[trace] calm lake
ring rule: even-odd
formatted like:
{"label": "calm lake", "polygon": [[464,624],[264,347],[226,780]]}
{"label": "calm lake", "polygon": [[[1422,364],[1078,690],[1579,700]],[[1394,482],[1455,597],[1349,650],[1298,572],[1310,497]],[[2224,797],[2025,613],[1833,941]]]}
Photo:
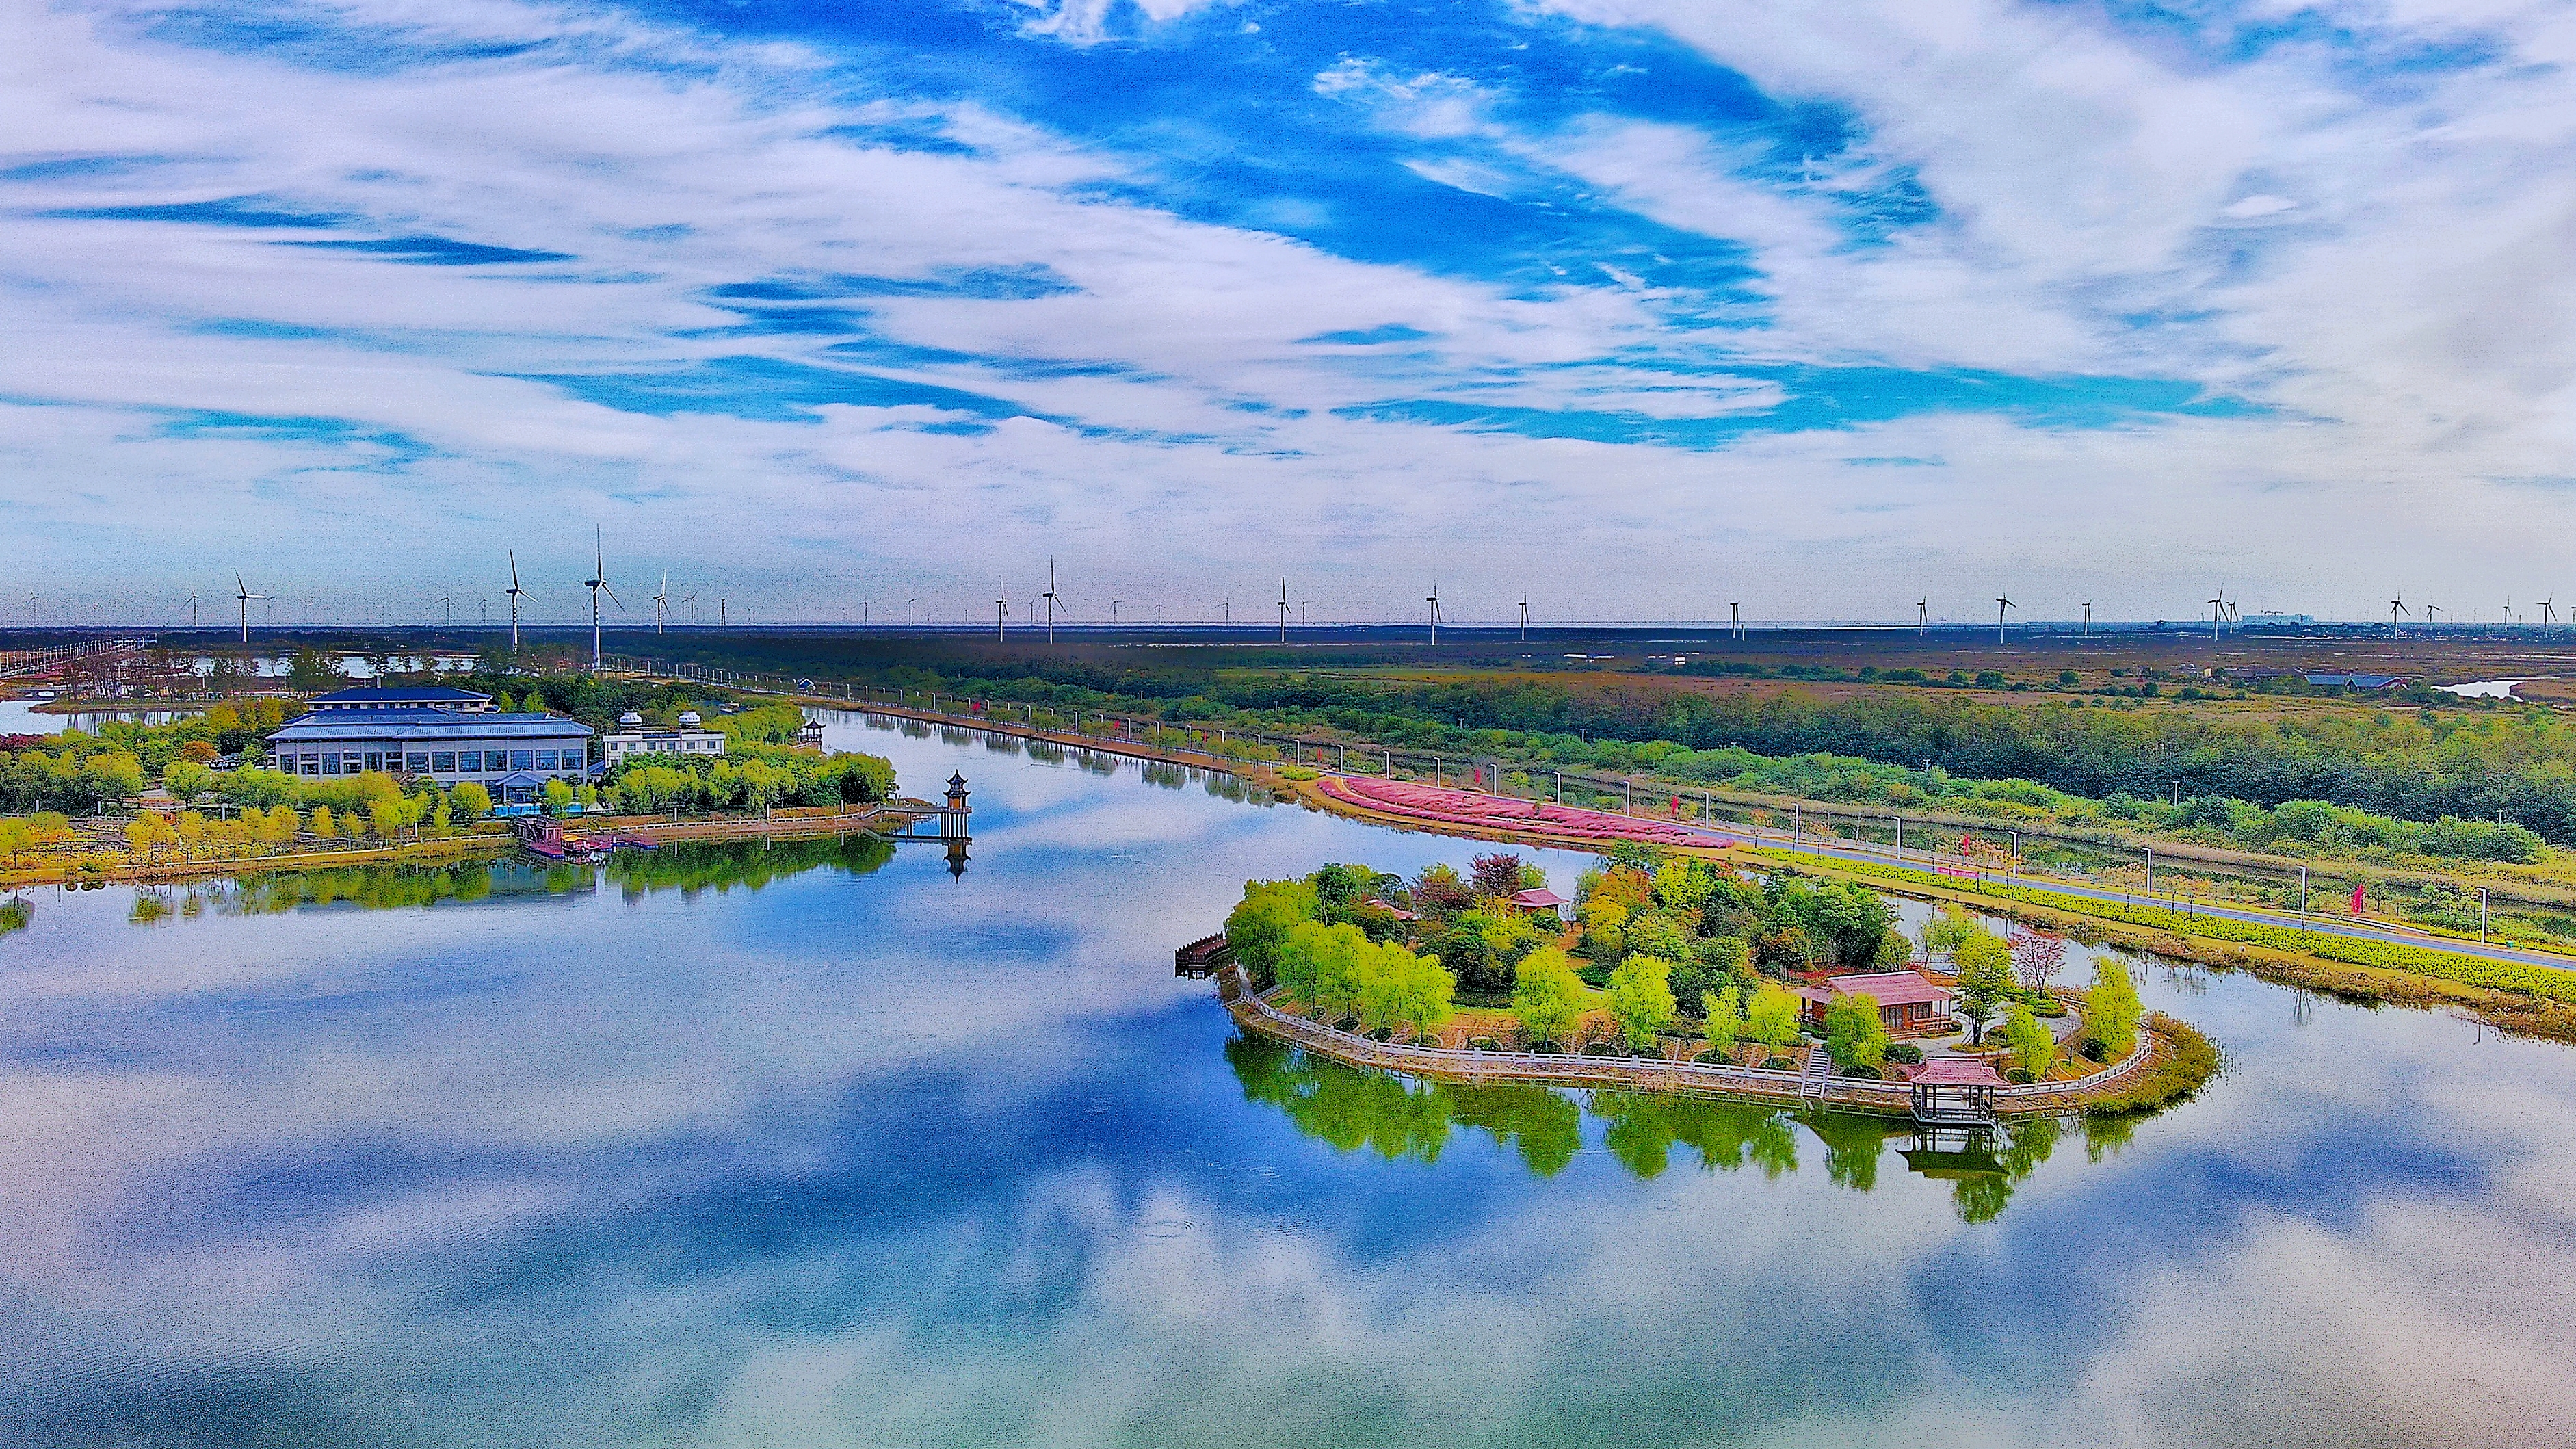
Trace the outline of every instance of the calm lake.
{"label": "calm lake", "polygon": [[[6,1445],[2525,1445],[2576,1436],[2576,1053],[2424,1012],[2365,1010],[2222,974],[2151,968],[2145,994],[2223,1043],[2232,1072],[2193,1102],[2120,1132],[2046,1123],[2014,1133],[1983,1163],[1908,1158],[1909,1137],[1861,1120],[1525,1089],[1429,1089],[1240,1041],[1204,983],[1173,978],[1171,947],[1216,927],[1244,881],[1350,859],[1401,872],[1484,848],[1248,800],[1229,782],[837,718],[833,743],[890,754],[912,794],[964,771],[977,835],[962,878],[933,845],[833,841],[674,850],[545,875],[519,866],[326,876],[163,891],[28,892],[0,935],[0,1435]],[[1540,856],[1563,891],[1583,861]]]}

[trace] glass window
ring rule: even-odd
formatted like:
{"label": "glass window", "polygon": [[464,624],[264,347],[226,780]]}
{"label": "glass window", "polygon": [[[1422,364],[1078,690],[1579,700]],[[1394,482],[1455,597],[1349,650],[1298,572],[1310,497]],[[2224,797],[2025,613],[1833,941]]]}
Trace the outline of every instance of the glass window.
{"label": "glass window", "polygon": [[430,767],[433,772],[452,773],[456,770],[456,752],[432,752],[432,762]]}
{"label": "glass window", "polygon": [[341,757],[336,751],[322,755],[322,774],[335,776],[341,773]]}
{"label": "glass window", "polygon": [[413,772],[424,772],[430,769],[430,754],[426,752],[409,752],[406,758],[406,768]]}
{"label": "glass window", "polygon": [[385,757],[382,751],[372,751],[365,754],[365,769],[371,771],[382,771],[385,766]]}
{"label": "glass window", "polygon": [[306,754],[301,757],[301,774],[308,776],[318,775],[320,767],[319,756],[314,754]]}
{"label": "glass window", "polygon": [[533,751],[515,750],[509,753],[510,769],[523,771],[533,769]]}
{"label": "glass window", "polygon": [[551,771],[557,768],[557,752],[552,750],[543,750],[536,753],[534,768],[538,770]]}

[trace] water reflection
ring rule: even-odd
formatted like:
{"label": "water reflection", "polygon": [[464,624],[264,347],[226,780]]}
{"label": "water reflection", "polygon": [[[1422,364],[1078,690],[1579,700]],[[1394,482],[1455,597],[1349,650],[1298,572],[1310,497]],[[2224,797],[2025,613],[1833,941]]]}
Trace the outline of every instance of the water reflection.
{"label": "water reflection", "polygon": [[1584,1150],[1589,1119],[1603,1153],[1636,1180],[1652,1181],[1681,1159],[1705,1174],[1752,1171],[1771,1181],[1800,1171],[1802,1138],[1821,1150],[1822,1171],[1833,1186],[1864,1194],[1878,1188],[1883,1163],[1892,1155],[1916,1176],[1950,1183],[1952,1206],[1960,1222],[1982,1225],[2001,1216],[2015,1189],[2047,1162],[2069,1130],[2083,1133],[2091,1163],[2119,1150],[2137,1129],[2134,1118],[2083,1119],[2079,1128],[2056,1116],[2011,1117],[1990,1133],[1925,1132],[1897,1119],[1842,1112],[1807,1112],[1662,1093],[1559,1089],[1528,1083],[1464,1084],[1414,1080],[1393,1073],[1349,1066],[1264,1037],[1239,1033],[1225,1044],[1225,1056],[1247,1100],[1279,1110],[1299,1131],[1344,1153],[1367,1152],[1390,1161],[1437,1162],[1455,1127],[1469,1129],[1512,1151],[1535,1177],[1554,1177]]}
{"label": "water reflection", "polygon": [[[1297,810],[1242,810],[1182,772],[1163,784],[998,756],[846,717],[837,726],[894,758],[904,781],[975,777],[977,865],[954,886],[929,846],[761,875],[756,845],[618,861],[621,872],[485,867],[473,908],[393,909],[418,882],[271,888],[280,912],[234,916],[160,892],[172,928],[134,929],[131,891],[30,892],[31,922],[0,943],[0,1445],[1008,1445],[1119,1446],[1808,1444],[2474,1446],[2568,1442],[2576,1340],[2561,1286],[2576,1275],[2576,1053],[2415,1012],[2318,1000],[2295,1030],[2286,993],[2236,972],[2145,972],[2147,1004],[2192,1018],[2229,1050],[2232,1071],[2190,1104],[2138,1123],[2029,1122],[1985,1143],[1920,1139],[1877,1121],[1610,1093],[1418,1086],[1242,1043],[1202,983],[1175,980],[1169,950],[1220,922],[1243,882],[1351,859],[1403,873],[1485,847]],[[1587,861],[1544,855],[1560,891]]]}
{"label": "water reflection", "polygon": [[[275,915],[308,908],[336,906],[391,910],[584,894],[610,887],[631,901],[650,893],[753,890],[824,867],[855,875],[873,872],[892,859],[897,846],[871,834],[834,837],[721,842],[679,841],[648,851],[619,851],[602,864],[539,864],[519,858],[434,865],[376,864],[285,872],[139,889],[127,915],[134,924],[150,925],[208,914],[220,917]],[[0,906],[0,934],[27,923],[23,913],[12,926],[8,909]]]}

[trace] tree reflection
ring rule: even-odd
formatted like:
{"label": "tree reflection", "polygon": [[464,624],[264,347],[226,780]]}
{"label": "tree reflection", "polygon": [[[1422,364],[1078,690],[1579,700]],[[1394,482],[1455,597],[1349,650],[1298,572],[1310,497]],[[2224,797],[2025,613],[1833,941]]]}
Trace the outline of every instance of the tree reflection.
{"label": "tree reflection", "polygon": [[877,870],[893,857],[895,845],[873,835],[748,842],[674,842],[647,852],[619,851],[600,866],[566,863],[542,866],[516,859],[431,865],[377,864],[246,876],[190,884],[175,894],[163,889],[139,893],[129,919],[143,925],[208,911],[220,916],[264,916],[310,907],[342,906],[381,910],[584,893],[610,883],[631,899],[648,893],[761,886],[823,867],[856,874]]}
{"label": "tree reflection", "polygon": [[[1629,1175],[1649,1181],[1671,1170],[1677,1148],[1687,1150],[1704,1173],[1753,1169],[1774,1180],[1800,1169],[1800,1127],[1821,1144],[1826,1178],[1837,1187],[1856,1192],[1875,1191],[1891,1140],[1903,1145],[1900,1158],[1914,1175],[1949,1183],[1954,1211],[1964,1223],[1985,1223],[2002,1214],[2015,1190],[2052,1156],[2071,1124],[2055,1116],[2010,1117],[1993,1132],[1917,1131],[1900,1120],[1840,1112],[1803,1114],[1757,1104],[1666,1094],[1595,1089],[1579,1094],[1528,1083],[1464,1084],[1417,1082],[1384,1071],[1356,1068],[1254,1035],[1236,1034],[1224,1050],[1248,1100],[1277,1107],[1301,1131],[1345,1152],[1368,1149],[1389,1160],[1437,1161],[1453,1126],[1474,1128],[1514,1151],[1535,1176],[1554,1176],[1582,1149],[1585,1112],[1601,1123],[1601,1146]],[[2090,1159],[2119,1150],[2134,1129],[2134,1117],[2080,1120]]]}

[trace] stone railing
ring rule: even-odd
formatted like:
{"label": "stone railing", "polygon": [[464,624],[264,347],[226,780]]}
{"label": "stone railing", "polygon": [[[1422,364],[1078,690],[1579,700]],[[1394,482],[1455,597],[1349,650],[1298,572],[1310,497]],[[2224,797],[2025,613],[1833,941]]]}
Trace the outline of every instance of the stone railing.
{"label": "stone railing", "polygon": [[[1240,1023],[1348,1064],[1374,1067],[1410,1075],[1467,1081],[1506,1080],[1707,1093],[1793,1102],[1802,1098],[1799,1073],[1681,1061],[1445,1048],[1377,1041],[1285,1012],[1246,988],[1239,966],[1220,974],[1220,995]],[[2151,1055],[2151,1036],[2142,1030],[2136,1049],[2124,1060],[2078,1080],[2010,1085],[1996,1089],[1997,1105],[2027,1112],[2079,1106],[2082,1095],[2138,1069]],[[1833,1106],[1901,1116],[1910,1112],[1911,1087],[1907,1082],[1829,1077],[1822,1098]]]}

